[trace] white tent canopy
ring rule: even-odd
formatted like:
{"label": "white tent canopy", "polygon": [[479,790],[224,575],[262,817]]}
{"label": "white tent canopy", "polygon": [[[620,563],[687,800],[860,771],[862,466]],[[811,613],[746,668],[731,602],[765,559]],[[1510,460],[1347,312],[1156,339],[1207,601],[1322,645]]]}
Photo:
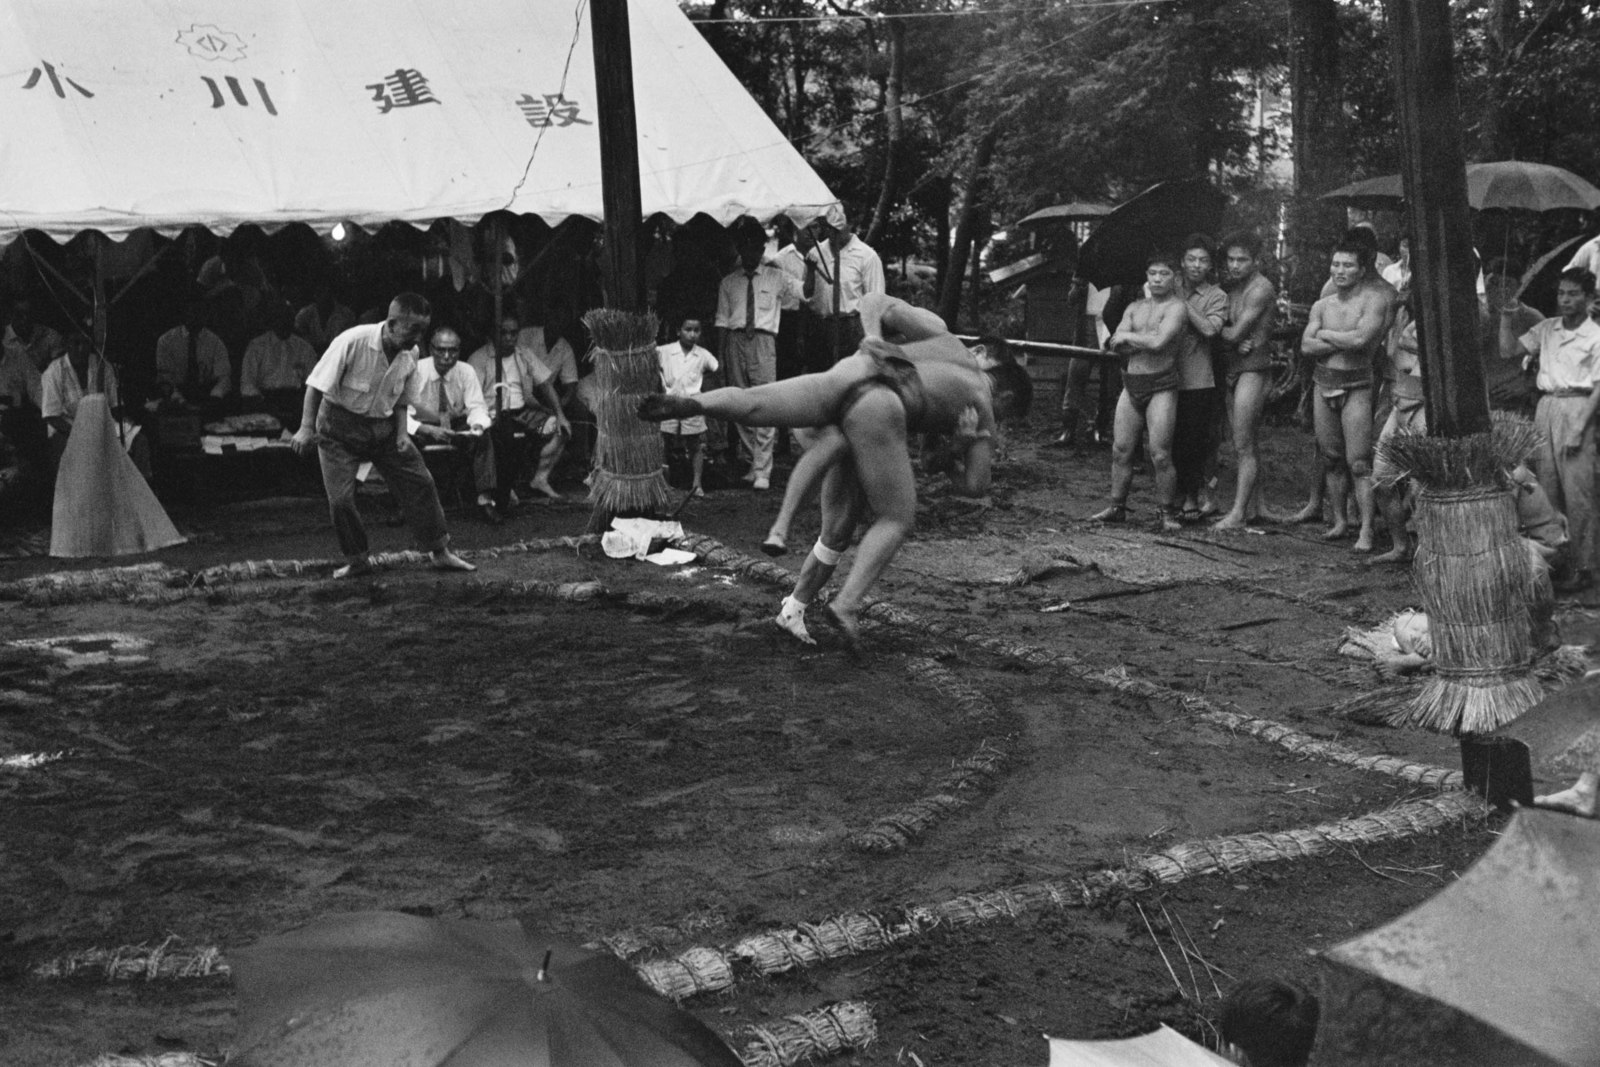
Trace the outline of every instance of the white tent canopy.
{"label": "white tent canopy", "polygon": [[[169,233],[196,223],[223,234],[246,222],[270,229],[295,221],[325,230],[342,221],[370,228],[396,220],[422,225],[444,217],[470,223],[495,209],[540,216],[553,225],[570,216],[603,217],[593,55],[586,0],[8,0],[0,5],[0,243],[35,228],[60,241],[88,229],[119,239],[142,226]],[[629,0],[643,211],[683,221],[702,212],[725,224],[741,215],[815,218],[836,198],[745,91],[672,0]]]}

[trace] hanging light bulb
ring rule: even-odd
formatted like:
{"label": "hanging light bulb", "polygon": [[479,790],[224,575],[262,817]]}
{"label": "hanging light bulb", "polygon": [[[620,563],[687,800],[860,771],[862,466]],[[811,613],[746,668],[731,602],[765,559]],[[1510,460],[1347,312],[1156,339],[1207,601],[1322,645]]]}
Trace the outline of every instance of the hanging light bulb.
{"label": "hanging light bulb", "polygon": [[343,222],[336,223],[331,232],[332,239],[337,242],[342,242],[346,236],[346,228]]}

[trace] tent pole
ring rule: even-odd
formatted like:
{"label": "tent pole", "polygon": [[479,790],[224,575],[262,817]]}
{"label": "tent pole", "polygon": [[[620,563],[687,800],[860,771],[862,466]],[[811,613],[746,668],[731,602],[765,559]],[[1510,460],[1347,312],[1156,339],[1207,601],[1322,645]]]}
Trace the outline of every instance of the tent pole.
{"label": "tent pole", "polygon": [[590,9],[597,93],[597,109],[601,164],[604,238],[602,264],[607,307],[638,313],[645,309],[638,249],[642,214],[642,198],[627,0],[591,0]]}

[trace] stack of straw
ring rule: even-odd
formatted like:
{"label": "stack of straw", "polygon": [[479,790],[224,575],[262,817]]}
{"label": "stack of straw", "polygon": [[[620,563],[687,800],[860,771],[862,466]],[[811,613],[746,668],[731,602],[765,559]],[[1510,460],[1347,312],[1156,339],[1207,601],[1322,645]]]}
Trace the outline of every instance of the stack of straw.
{"label": "stack of straw", "polygon": [[1421,488],[1416,512],[1419,540],[1413,573],[1430,625],[1436,671],[1415,701],[1389,720],[1396,726],[1414,725],[1452,734],[1487,732],[1513,720],[1542,698],[1543,689],[1531,670],[1535,652],[1529,611],[1536,579],[1528,554],[1521,541],[1509,472],[1527,457],[1539,439],[1531,424],[1518,419],[1497,419],[1492,432],[1455,438],[1399,433],[1379,445],[1383,457],[1414,479]]}
{"label": "stack of straw", "polygon": [[658,427],[635,417],[640,399],[660,391],[660,370],[655,344],[657,321],[653,314],[637,314],[614,309],[595,309],[582,318],[596,345],[592,353],[599,392],[596,411],[598,430],[595,471],[589,498],[599,516],[663,514],[669,499],[663,464],[663,447]]}

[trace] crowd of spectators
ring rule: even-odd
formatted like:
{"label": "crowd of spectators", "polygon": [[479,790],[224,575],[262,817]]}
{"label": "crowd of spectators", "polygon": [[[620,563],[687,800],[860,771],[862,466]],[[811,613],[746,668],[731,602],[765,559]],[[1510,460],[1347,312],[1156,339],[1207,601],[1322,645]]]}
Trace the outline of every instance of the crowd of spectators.
{"label": "crowd of spectators", "polygon": [[[1257,440],[1266,393],[1275,370],[1267,349],[1283,306],[1259,266],[1260,244],[1251,233],[1189,236],[1182,248],[1150,255],[1144,285],[1106,301],[1108,374],[1121,376],[1115,407],[1109,503],[1092,517],[1099,522],[1126,522],[1135,467],[1142,452],[1154,474],[1153,522],[1168,532],[1212,518],[1218,529],[1234,529],[1260,521],[1327,522],[1327,540],[1353,539],[1355,552],[1374,553],[1382,521],[1391,545],[1377,560],[1405,561],[1414,553],[1410,506],[1415,490],[1403,472],[1383,463],[1376,443],[1399,432],[1426,433],[1425,401],[1408,251],[1402,242],[1397,259],[1381,256],[1371,227],[1355,227],[1329,252],[1327,280],[1297,339],[1316,446],[1306,471],[1306,504],[1295,514],[1278,515],[1261,503]],[[1538,544],[1561,592],[1589,587],[1597,571],[1595,416],[1600,403],[1600,339],[1593,275],[1577,261],[1559,275],[1556,316],[1546,316],[1518,299],[1522,265],[1500,257],[1483,269],[1480,351],[1466,354],[1481,361],[1491,407],[1533,420],[1543,443],[1527,464],[1513,471],[1525,535]],[[1214,498],[1219,446],[1231,434],[1239,471],[1231,509]]]}

